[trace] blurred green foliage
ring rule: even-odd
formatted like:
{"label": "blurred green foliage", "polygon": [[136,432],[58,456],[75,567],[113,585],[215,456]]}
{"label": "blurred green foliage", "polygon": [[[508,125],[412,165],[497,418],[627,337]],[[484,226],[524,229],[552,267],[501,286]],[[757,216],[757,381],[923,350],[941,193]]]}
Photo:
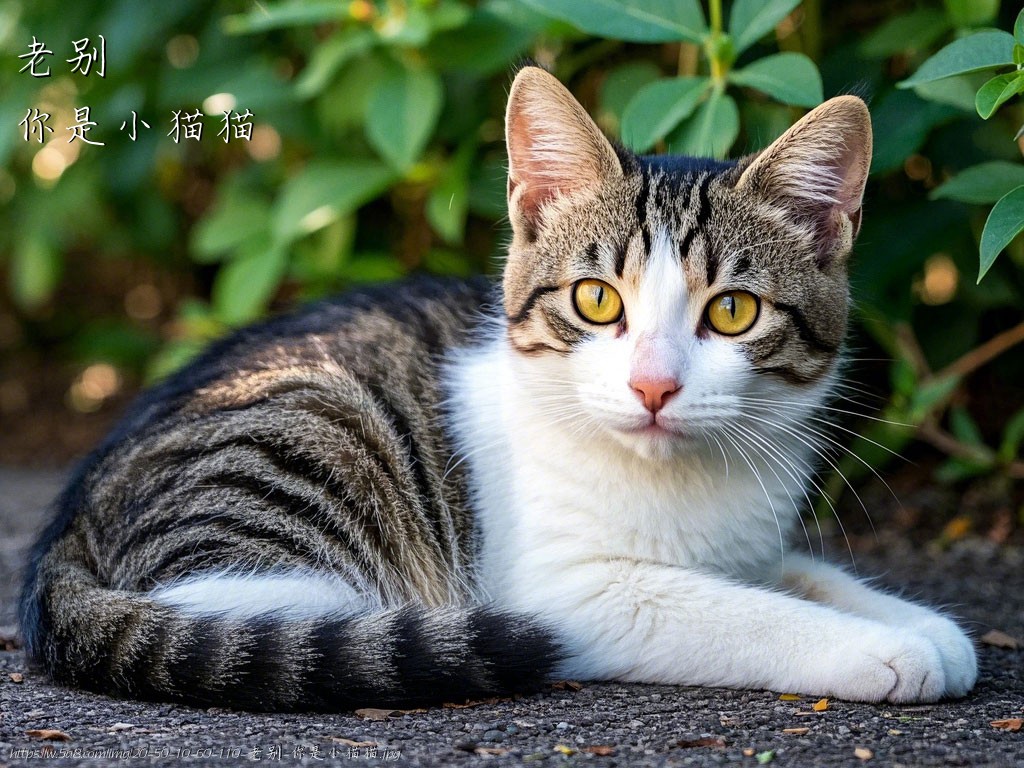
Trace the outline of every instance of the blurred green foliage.
{"label": "blurred green foliage", "polygon": [[[526,56],[548,67],[574,90],[605,130],[636,150],[734,155],[761,149],[824,97],[852,91],[870,99],[875,129],[875,157],[852,281],[861,329],[855,345],[890,357],[885,419],[915,425],[917,431],[877,423],[841,469],[849,476],[885,462],[885,449],[903,451],[916,434],[949,457],[938,473],[947,481],[984,472],[1016,476],[1024,427],[1021,354],[1002,354],[1024,307],[1024,244],[1011,233],[997,239],[1005,251],[978,287],[978,246],[990,206],[1009,192],[1018,207],[1024,167],[1014,135],[1024,119],[1016,98],[1022,58],[1010,34],[1018,10],[996,0],[732,0],[302,0],[141,3],[134,0],[0,0],[0,126],[0,265],[7,284],[0,305],[0,347],[9,360],[43,355],[73,364],[110,363],[127,376],[151,380],[181,364],[211,339],[275,309],[364,282],[392,279],[417,270],[458,275],[494,270],[506,240],[502,116],[511,67]],[[106,77],[72,72],[73,40],[106,39]],[[203,140],[172,140],[173,114],[203,111]],[[35,78],[23,70],[33,37],[48,46],[51,77]],[[77,108],[88,106],[94,126],[87,136],[104,147],[67,141]],[[25,141],[23,122],[34,108],[51,116],[52,133]],[[224,119],[251,110],[252,139],[220,135]],[[976,349],[1001,337],[1003,346],[977,364]],[[129,137],[133,111],[150,126]]]}

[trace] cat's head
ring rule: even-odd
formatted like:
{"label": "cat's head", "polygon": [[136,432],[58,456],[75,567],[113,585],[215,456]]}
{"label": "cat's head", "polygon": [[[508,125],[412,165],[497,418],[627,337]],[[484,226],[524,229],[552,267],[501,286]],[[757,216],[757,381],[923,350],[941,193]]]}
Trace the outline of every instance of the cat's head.
{"label": "cat's head", "polygon": [[551,75],[535,66],[521,69],[510,92],[506,120],[509,161],[508,201],[514,235],[503,277],[508,336],[523,384],[551,418],[603,431],[643,456],[663,456],[743,424],[786,421],[820,403],[832,381],[848,318],[847,259],[860,223],[861,200],[871,156],[871,126],[864,102],[853,96],[836,97],[812,111],[760,154],[733,163],[673,157],[640,157],[610,143],[572,95]]}

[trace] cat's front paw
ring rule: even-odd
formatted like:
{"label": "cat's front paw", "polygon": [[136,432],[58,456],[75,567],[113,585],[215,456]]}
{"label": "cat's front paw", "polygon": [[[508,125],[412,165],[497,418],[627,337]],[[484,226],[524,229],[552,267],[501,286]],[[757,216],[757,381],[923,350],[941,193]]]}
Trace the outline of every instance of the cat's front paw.
{"label": "cat's front paw", "polygon": [[926,638],[935,646],[941,658],[945,681],[944,696],[955,697],[962,697],[972,689],[977,679],[978,669],[976,651],[973,643],[963,629],[953,621],[939,614],[935,613],[922,620],[915,621],[911,626],[913,632]]}
{"label": "cat's front paw", "polygon": [[936,701],[946,693],[947,684],[943,660],[938,648],[932,641],[920,634],[883,627],[864,633],[837,649],[839,679],[834,682],[834,695],[856,701],[904,703]]}

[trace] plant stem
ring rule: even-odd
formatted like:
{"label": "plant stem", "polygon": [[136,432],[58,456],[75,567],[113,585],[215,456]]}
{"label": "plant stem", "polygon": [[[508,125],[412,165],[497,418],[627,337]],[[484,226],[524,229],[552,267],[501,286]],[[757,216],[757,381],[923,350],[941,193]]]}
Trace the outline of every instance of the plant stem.
{"label": "plant stem", "polygon": [[710,35],[707,48],[710,66],[710,73],[713,80],[718,84],[724,81],[726,68],[721,58],[719,42],[722,35],[722,5],[721,0],[709,0],[710,24]]}
{"label": "plant stem", "polygon": [[1012,347],[1019,343],[1024,342],[1024,322],[1012,328],[999,334],[980,346],[965,354],[937,374],[936,378],[948,376],[966,376]]}

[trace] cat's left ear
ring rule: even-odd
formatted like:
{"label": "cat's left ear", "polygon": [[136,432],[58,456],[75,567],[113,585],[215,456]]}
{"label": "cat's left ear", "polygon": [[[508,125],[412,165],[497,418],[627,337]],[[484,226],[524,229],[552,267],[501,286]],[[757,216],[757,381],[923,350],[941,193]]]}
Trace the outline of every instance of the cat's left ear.
{"label": "cat's left ear", "polygon": [[511,86],[506,113],[506,138],[509,162],[508,193],[509,212],[514,231],[532,240],[548,207],[557,200],[574,196],[592,195],[609,180],[623,176],[621,164],[611,144],[576,99],[555,77],[539,67],[529,66],[520,70]]}
{"label": "cat's left ear", "polygon": [[755,191],[781,207],[796,221],[811,227],[819,245],[819,259],[822,263],[848,255],[860,227],[862,199],[871,161],[872,133],[870,117],[865,102],[854,96],[841,96],[830,100],[811,111],[753,160],[740,177],[737,188]]}

